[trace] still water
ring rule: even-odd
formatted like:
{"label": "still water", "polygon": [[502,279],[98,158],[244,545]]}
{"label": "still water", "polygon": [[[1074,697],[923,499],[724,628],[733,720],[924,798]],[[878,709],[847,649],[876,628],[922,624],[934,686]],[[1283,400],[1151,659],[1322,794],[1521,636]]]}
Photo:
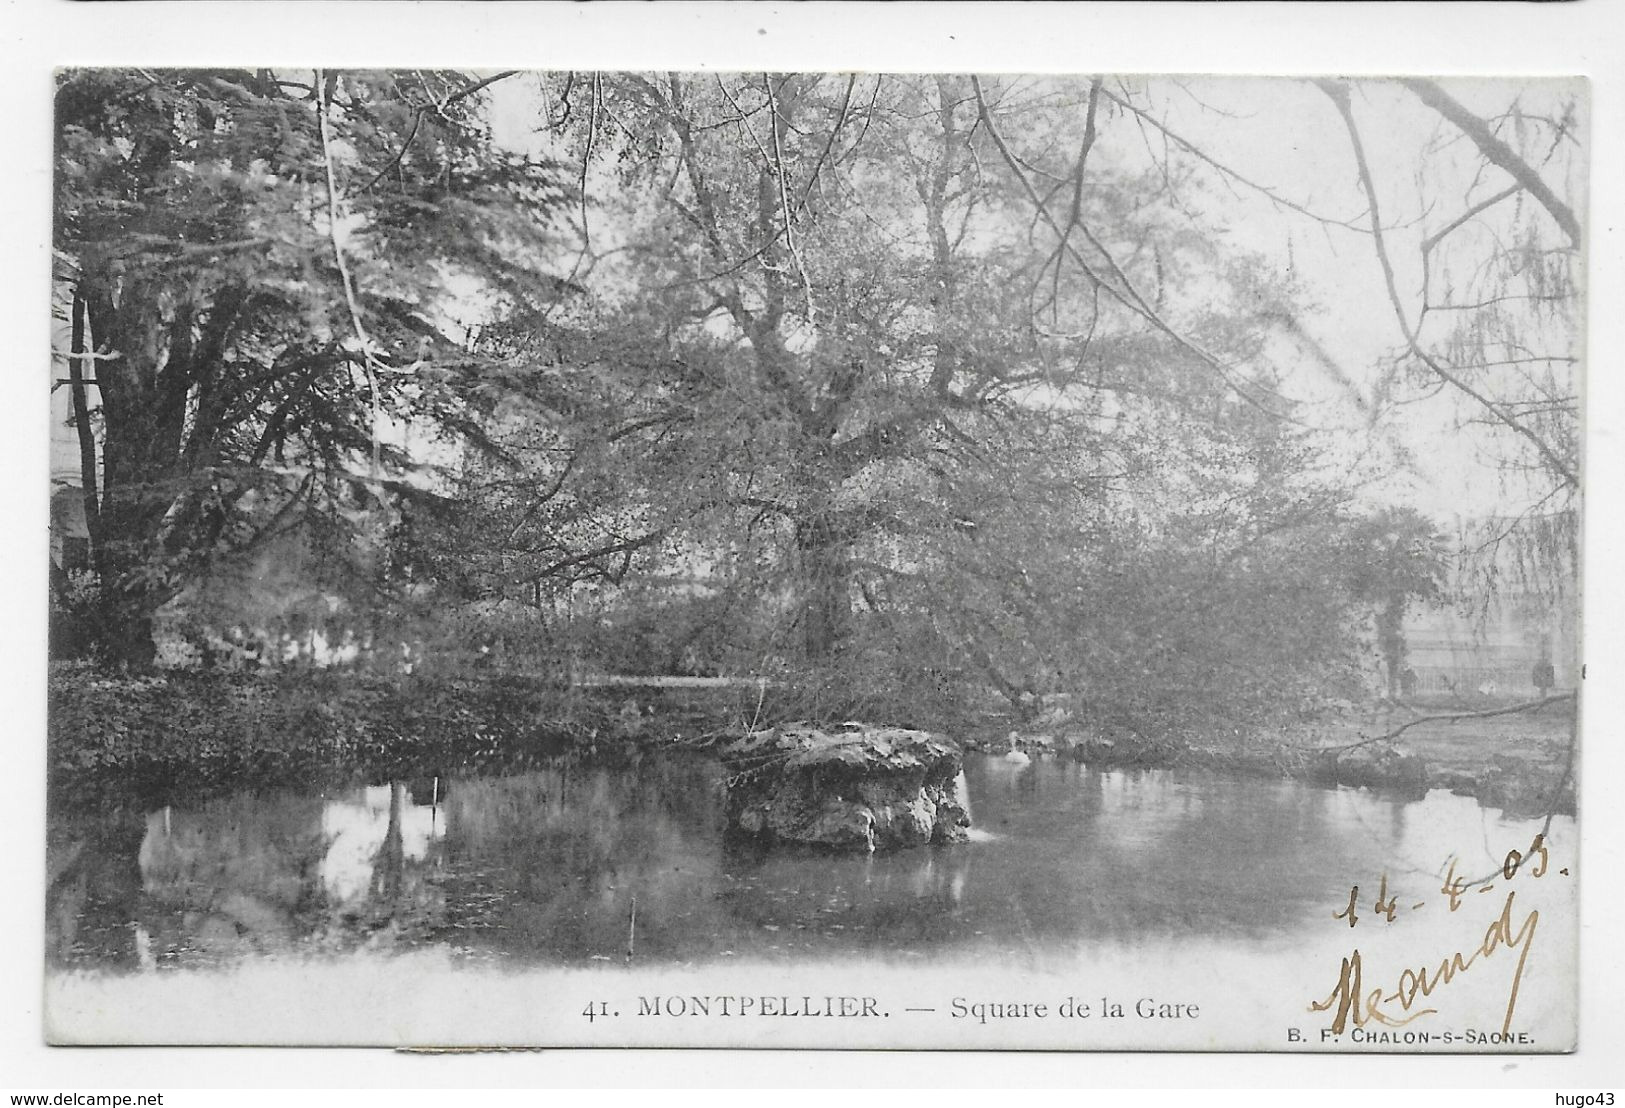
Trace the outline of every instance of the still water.
{"label": "still water", "polygon": [[[565,761],[522,773],[433,777],[325,790],[252,791],[157,808],[115,803],[96,815],[58,813],[50,823],[47,957],[59,969],[132,971],[223,968],[251,959],[330,959],[432,949],[473,965],[547,966],[626,962],[666,966],[713,964],[723,959],[897,961],[948,956],[1032,965],[1101,943],[1287,942],[1346,898],[1352,875],[1433,881],[1451,851],[1468,869],[1497,866],[1507,848],[1527,845],[1540,823],[1507,820],[1473,800],[1436,791],[1421,799],[1193,771],[1102,771],[1056,760],[1015,767],[995,758],[969,757],[965,780],[976,830],[972,843],[868,857],[744,849],[723,842],[721,772],[702,757],[649,756],[616,769]],[[1573,821],[1557,819],[1550,839],[1572,841]]]}

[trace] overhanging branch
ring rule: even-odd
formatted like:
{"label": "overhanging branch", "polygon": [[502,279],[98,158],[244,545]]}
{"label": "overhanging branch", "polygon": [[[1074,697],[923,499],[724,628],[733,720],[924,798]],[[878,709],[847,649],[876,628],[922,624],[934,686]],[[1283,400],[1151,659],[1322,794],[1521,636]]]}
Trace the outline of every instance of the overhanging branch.
{"label": "overhanging branch", "polygon": [[1434,81],[1418,78],[1401,78],[1399,83],[1463,132],[1487,159],[1510,175],[1531,193],[1551,215],[1576,247],[1580,246],[1582,235],[1580,225],[1572,209],[1556,197],[1537,172],[1490,129],[1484,121],[1442,90]]}
{"label": "overhanging branch", "polygon": [[1510,413],[1444,366],[1421,346],[1418,333],[1409,320],[1399,294],[1381,223],[1378,198],[1347,88],[1339,82],[1327,79],[1316,83],[1339,110],[1349,136],[1362,189],[1367,196],[1374,248],[1383,273],[1386,290],[1409,351],[1433,373],[1479,404],[1497,420],[1530,443],[1554,472],[1569,486],[1578,487],[1578,474],[1544,439]]}

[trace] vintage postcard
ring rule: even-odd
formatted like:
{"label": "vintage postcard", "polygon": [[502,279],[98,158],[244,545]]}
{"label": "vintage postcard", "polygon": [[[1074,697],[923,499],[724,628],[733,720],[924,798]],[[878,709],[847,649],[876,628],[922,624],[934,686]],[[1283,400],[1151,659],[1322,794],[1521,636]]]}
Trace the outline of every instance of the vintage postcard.
{"label": "vintage postcard", "polygon": [[1578,1042],[1580,560],[1589,89],[1584,79],[709,72],[74,68],[55,74],[45,1037],[57,1044],[291,1044],[1560,1053]]}

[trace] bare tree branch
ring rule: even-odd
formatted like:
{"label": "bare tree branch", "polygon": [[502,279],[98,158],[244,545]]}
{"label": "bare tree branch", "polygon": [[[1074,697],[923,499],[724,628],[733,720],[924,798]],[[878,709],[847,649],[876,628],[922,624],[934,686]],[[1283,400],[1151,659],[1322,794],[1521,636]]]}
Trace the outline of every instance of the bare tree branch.
{"label": "bare tree branch", "polygon": [[1175,144],[1228,178],[1262,195],[1271,203],[1299,213],[1327,226],[1335,226],[1364,233],[1364,229],[1354,219],[1342,220],[1321,215],[1280,195],[1268,187],[1253,181],[1208,155],[1194,143],[1173,132],[1151,114],[1123,97],[1106,90],[1105,97],[1154,128]]}
{"label": "bare tree branch", "polygon": [[1242,384],[1231,368],[1171,326],[1146,302],[1108,252],[1083,223],[1077,224],[1087,240],[1102,256],[1115,277],[1123,283],[1121,288],[1102,277],[1076,247],[1065,241],[1066,234],[1022,168],[1022,164],[998,131],[978,77],[972,76],[981,119],[996,147],[1034,206],[1036,213],[1063,242],[1063,248],[1094,286],[1143,319],[1216,372],[1232,391],[1250,405],[1275,418],[1291,421],[1290,414],[1267,405]]}
{"label": "bare tree branch", "polygon": [[1387,293],[1410,352],[1433,373],[1479,404],[1500,422],[1532,444],[1551,469],[1569,486],[1578,487],[1578,477],[1571,466],[1538,434],[1466,381],[1444,366],[1421,346],[1418,334],[1408,319],[1398,291],[1381,224],[1378,198],[1346,86],[1334,80],[1321,80],[1316,83],[1333,102],[1343,119],[1350,138],[1362,188],[1368,199],[1374,247],[1383,273]]}
{"label": "bare tree branch", "polygon": [[1582,235],[1579,223],[1572,209],[1559,200],[1536,171],[1491,130],[1486,123],[1445,92],[1432,80],[1417,78],[1402,78],[1398,82],[1468,136],[1487,159],[1513,177],[1545,207],[1577,248],[1581,243]]}
{"label": "bare tree branch", "polygon": [[1424,259],[1438,243],[1475,217],[1491,207],[1512,196],[1522,189],[1522,184],[1516,184],[1472,206],[1438,232],[1426,238],[1422,244],[1422,252]]}
{"label": "bare tree branch", "polygon": [[1423,715],[1407,722],[1383,734],[1340,746],[1324,748],[1319,753],[1330,753],[1338,756],[1349,751],[1382,742],[1390,742],[1412,728],[1425,723],[1442,721],[1455,722],[1468,719],[1482,719],[1541,709],[1550,704],[1574,701],[1576,694],[1571,692],[1494,709],[1475,711],[1462,711]]}

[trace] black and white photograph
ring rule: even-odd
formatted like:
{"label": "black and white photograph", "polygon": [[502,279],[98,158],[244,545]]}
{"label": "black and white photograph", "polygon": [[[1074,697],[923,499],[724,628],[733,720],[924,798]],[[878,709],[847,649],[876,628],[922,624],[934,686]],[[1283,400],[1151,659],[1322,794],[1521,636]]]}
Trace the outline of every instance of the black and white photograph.
{"label": "black and white photograph", "polygon": [[49,610],[43,1035],[52,1044],[643,1047],[1554,1054],[1578,1044],[1581,841],[1576,805],[1592,721],[1579,713],[1590,107],[1585,78],[1089,73],[77,66],[54,73],[50,306]]}

